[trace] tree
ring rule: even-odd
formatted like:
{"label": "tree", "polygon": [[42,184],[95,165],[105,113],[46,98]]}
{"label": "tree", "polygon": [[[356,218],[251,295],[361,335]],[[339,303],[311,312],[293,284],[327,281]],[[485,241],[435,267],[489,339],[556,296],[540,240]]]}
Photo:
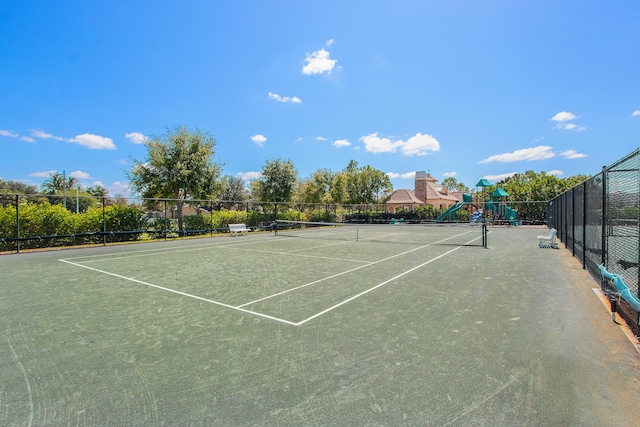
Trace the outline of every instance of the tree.
{"label": "tree", "polygon": [[545,172],[537,173],[531,170],[521,174],[516,174],[497,183],[493,187],[488,187],[487,191],[491,194],[495,189],[501,187],[509,194],[509,200],[515,202],[530,202],[517,204],[518,217],[523,217],[531,220],[536,219],[545,218],[546,202],[565,192],[576,185],[589,178],[589,176],[583,175],[578,175],[566,178],[560,178],[554,175],[549,175]]}
{"label": "tree", "polygon": [[184,203],[191,199],[202,199],[214,193],[218,185],[218,180],[220,175],[221,165],[214,161],[215,138],[207,132],[197,129],[191,130],[183,126],[177,126],[172,129],[167,129],[163,135],[150,137],[144,143],[147,153],[146,161],[134,160],[134,165],[128,174],[132,190],[145,198],[171,198],[176,200],[176,205],[179,230],[183,230],[182,210]]}
{"label": "tree", "polygon": [[358,163],[352,160],[344,171],[346,183],[347,204],[360,204],[377,203],[382,199],[389,195],[393,191],[393,187],[388,176],[382,171],[375,169],[368,165],[364,167],[358,167]]}
{"label": "tree", "polygon": [[325,203],[334,203],[331,192],[332,187],[336,174],[328,169],[317,169],[309,179],[302,184],[302,201],[305,203],[312,203],[316,204]]}
{"label": "tree", "polygon": [[41,189],[47,194],[59,194],[65,191],[74,188],[79,184],[77,179],[73,177],[66,179],[64,175],[58,172],[55,172],[50,174],[49,178],[44,181],[41,185]]}
{"label": "tree", "polygon": [[241,178],[228,175],[223,177],[221,185],[222,187],[220,195],[220,199],[226,208],[237,207],[238,202],[241,202],[247,199],[247,192],[245,188],[243,180]]}
{"label": "tree", "polygon": [[5,194],[9,193],[14,194],[37,194],[37,189],[34,185],[30,185],[17,181],[10,180],[6,181],[0,178],[0,192]]}
{"label": "tree", "polygon": [[469,188],[465,185],[463,183],[459,182],[453,177],[447,177],[449,178],[445,178],[442,182],[442,185],[451,191],[461,191],[468,192]]}
{"label": "tree", "polygon": [[108,192],[104,187],[97,185],[99,186],[93,187],[87,187],[86,192],[92,196],[99,198],[108,197]]}
{"label": "tree", "polygon": [[276,203],[276,213],[277,211],[277,202],[287,202],[291,201],[297,181],[297,171],[292,161],[288,159],[284,160],[280,158],[272,160],[267,160],[263,166],[262,171],[262,176],[256,181],[254,189],[254,196],[257,196],[260,201]]}

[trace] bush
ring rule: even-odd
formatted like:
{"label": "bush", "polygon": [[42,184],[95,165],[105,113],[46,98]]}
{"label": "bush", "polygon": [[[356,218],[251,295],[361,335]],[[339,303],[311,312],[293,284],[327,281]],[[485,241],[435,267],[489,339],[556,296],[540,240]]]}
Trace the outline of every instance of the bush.
{"label": "bush", "polygon": [[[104,210],[104,224],[102,207],[93,207],[82,213],[75,214],[66,209],[61,205],[51,205],[47,200],[39,203],[24,203],[19,205],[20,238],[39,237],[19,243],[21,248],[27,249],[95,243],[103,241],[102,235],[76,236],[82,233],[101,233],[106,224],[106,232],[135,231],[139,232],[123,234],[115,234],[108,236],[108,241],[125,241],[138,239],[146,224],[144,214],[134,207],[126,206],[107,206]],[[9,205],[0,208],[0,239],[16,238],[16,215],[15,206]],[[15,250],[17,246],[14,242],[0,242],[0,250]]]}

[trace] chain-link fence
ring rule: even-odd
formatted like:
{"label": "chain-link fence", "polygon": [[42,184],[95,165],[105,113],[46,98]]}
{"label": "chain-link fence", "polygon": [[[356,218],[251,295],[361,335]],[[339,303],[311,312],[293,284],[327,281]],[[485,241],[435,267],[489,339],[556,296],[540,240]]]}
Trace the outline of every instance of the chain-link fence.
{"label": "chain-link fence", "polygon": [[485,214],[480,219],[488,222],[512,224],[545,224],[545,202],[527,202],[503,200],[466,202],[460,209],[438,208],[429,205],[398,207],[392,212],[383,204],[353,204],[282,202],[276,203],[251,200],[238,201],[228,200],[187,200],[95,197],[72,192],[66,195],[36,194],[0,194],[0,252],[18,252],[22,250],[53,247],[174,238],[227,233],[229,224],[243,223],[254,230],[268,230],[274,220],[341,222],[379,224],[391,223],[398,219],[408,223],[443,221],[469,222],[473,213],[483,208]]}
{"label": "chain-link fence", "polygon": [[[640,249],[640,148],[610,166],[606,167],[597,175],[548,202],[547,213],[549,227],[557,228],[559,238],[607,292],[607,283],[603,283],[598,264],[604,265],[609,272],[620,275],[629,288],[633,297],[640,297],[639,283],[640,279],[639,257]],[[618,306],[619,313],[631,327],[636,335],[640,335],[639,316],[623,299]]]}

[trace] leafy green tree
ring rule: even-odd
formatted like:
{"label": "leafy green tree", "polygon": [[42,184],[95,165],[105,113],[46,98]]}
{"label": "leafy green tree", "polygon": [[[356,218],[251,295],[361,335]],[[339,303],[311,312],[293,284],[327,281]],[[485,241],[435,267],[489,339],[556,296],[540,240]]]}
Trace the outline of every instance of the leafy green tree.
{"label": "leafy green tree", "polygon": [[319,169],[313,173],[311,177],[302,184],[302,201],[305,203],[312,203],[316,204],[325,203],[333,203],[334,201],[332,197],[331,190],[336,174],[328,169]]}
{"label": "leafy green tree", "polygon": [[346,172],[342,171],[334,175],[331,183],[330,192],[330,196],[334,203],[338,203],[343,204],[347,202],[348,198],[347,189],[347,185],[348,177]]}
{"label": "leafy green tree", "polygon": [[9,194],[7,193],[16,194],[37,194],[37,187],[33,185],[29,185],[18,181],[0,179],[0,193]]}
{"label": "leafy green tree", "polygon": [[220,199],[225,207],[229,209],[237,206],[239,201],[240,202],[247,200],[248,196],[243,180],[241,178],[228,175],[223,177],[221,187]]}
{"label": "leafy green tree", "polygon": [[497,188],[503,188],[509,195],[509,202],[517,206],[518,212],[518,216],[530,219],[544,219],[545,215],[546,206],[545,202],[554,198],[558,195],[563,193],[576,185],[589,178],[589,176],[583,175],[578,175],[566,178],[560,178],[554,175],[550,175],[545,172],[537,173],[531,170],[521,174],[516,174],[497,183],[493,186],[487,188],[486,193],[490,194]]}
{"label": "leafy green tree", "polygon": [[393,187],[388,176],[382,171],[375,169],[368,165],[364,167],[358,167],[358,163],[352,160],[347,167],[345,171],[346,175],[346,183],[347,203],[352,204],[360,204],[377,203],[389,195],[393,192]]}
{"label": "leafy green tree", "polygon": [[451,191],[461,191],[468,192],[469,188],[465,185],[463,183],[459,182],[453,177],[447,177],[449,178],[445,178],[442,182],[442,185]]}
{"label": "leafy green tree", "polygon": [[135,164],[128,174],[132,190],[145,198],[170,198],[176,200],[177,214],[179,229],[183,230],[182,211],[183,205],[190,199],[203,199],[217,191],[221,165],[214,160],[215,138],[207,132],[197,129],[191,130],[183,126],[177,126],[172,129],[167,129],[163,135],[150,137],[144,143],[147,153],[146,159],[142,161],[134,160]]}
{"label": "leafy green tree", "polygon": [[278,202],[291,202],[297,182],[297,171],[292,161],[288,159],[284,160],[280,158],[271,160],[267,160],[263,166],[260,178],[255,181],[254,194],[260,201],[276,203],[276,210]]}

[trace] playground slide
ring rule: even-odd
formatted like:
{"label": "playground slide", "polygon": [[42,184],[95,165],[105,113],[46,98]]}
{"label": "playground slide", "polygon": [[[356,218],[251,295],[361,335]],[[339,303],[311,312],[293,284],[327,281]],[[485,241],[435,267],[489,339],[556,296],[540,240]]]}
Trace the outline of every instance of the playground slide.
{"label": "playground slide", "polygon": [[470,218],[470,222],[475,223],[479,222],[483,219],[482,218],[483,209],[478,209],[477,211],[472,214]]}
{"label": "playground slide", "polygon": [[436,222],[440,222],[442,221],[448,216],[450,221],[454,221],[455,219],[455,213],[459,210],[464,206],[464,202],[458,202],[446,210],[436,218]]}
{"label": "playground slide", "polygon": [[603,279],[606,278],[612,281],[620,295],[636,312],[640,313],[640,301],[633,295],[621,276],[617,274],[609,273],[603,265],[597,264],[597,267],[600,269]]}

